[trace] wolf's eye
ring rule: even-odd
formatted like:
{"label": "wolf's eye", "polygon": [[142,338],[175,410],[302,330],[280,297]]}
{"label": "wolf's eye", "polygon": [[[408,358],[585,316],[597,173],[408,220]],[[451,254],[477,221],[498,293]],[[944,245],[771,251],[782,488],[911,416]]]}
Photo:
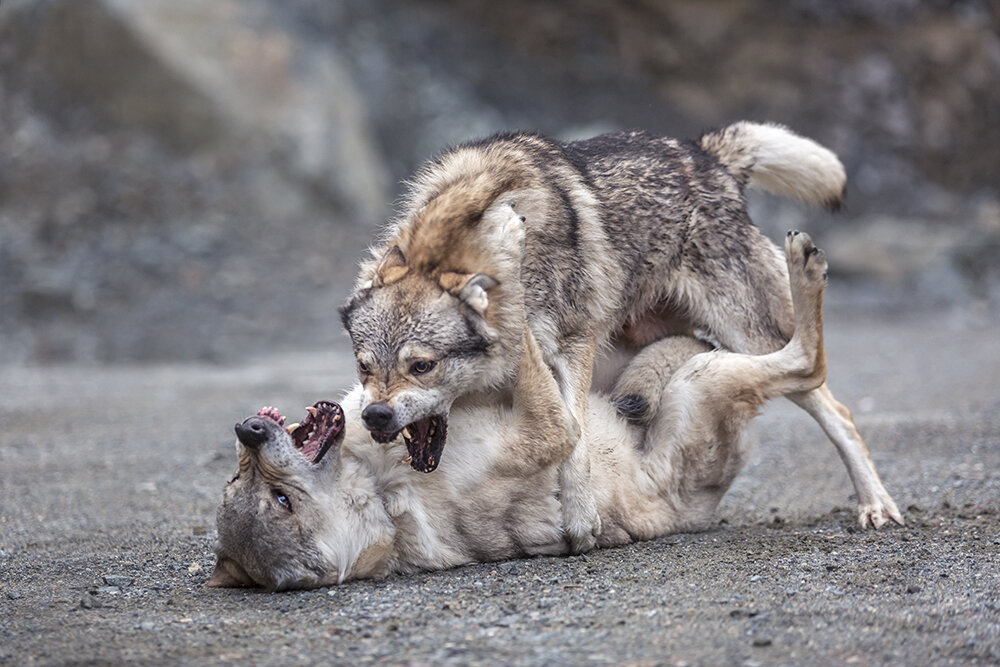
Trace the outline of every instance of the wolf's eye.
{"label": "wolf's eye", "polygon": [[289,499],[284,493],[277,489],[272,489],[272,493],[276,501],[283,507],[291,511],[291,504]]}
{"label": "wolf's eye", "polygon": [[370,375],[370,369],[368,365],[363,362],[358,361],[358,369],[361,374],[366,375]]}
{"label": "wolf's eye", "polygon": [[410,371],[412,375],[420,375],[425,374],[434,368],[436,362],[430,361],[422,360],[416,362],[411,366]]}
{"label": "wolf's eye", "polygon": [[229,484],[231,484],[239,479],[239,473],[237,473],[229,482]]}

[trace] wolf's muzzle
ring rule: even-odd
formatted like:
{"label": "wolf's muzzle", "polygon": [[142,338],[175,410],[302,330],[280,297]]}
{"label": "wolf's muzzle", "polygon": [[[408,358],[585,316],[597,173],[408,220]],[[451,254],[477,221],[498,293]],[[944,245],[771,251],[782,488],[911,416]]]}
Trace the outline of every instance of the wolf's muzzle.
{"label": "wolf's muzzle", "polygon": [[251,417],[243,422],[235,425],[235,431],[239,442],[249,449],[257,449],[265,442],[268,436],[267,426],[263,419],[258,417]]}
{"label": "wolf's muzzle", "polygon": [[365,408],[362,412],[362,417],[364,424],[369,431],[384,431],[393,421],[395,416],[392,408],[385,403],[372,403]]}

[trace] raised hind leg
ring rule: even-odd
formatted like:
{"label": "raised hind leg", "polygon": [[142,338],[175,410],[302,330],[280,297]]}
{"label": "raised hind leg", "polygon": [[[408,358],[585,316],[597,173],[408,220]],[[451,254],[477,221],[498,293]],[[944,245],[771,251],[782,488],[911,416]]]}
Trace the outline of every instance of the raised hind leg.
{"label": "raised hind leg", "polygon": [[[835,445],[853,483],[858,497],[858,519],[862,528],[871,527],[877,529],[890,520],[903,526],[903,518],[891,497],[883,486],[866,446],[857,429],[849,410],[837,400],[824,382],[818,387],[806,392],[788,394],[788,398],[808,412],[820,425]],[[803,244],[816,249],[807,235],[794,231],[789,233],[785,248]]]}
{"label": "raised hind leg", "polygon": [[715,350],[688,337],[668,338],[645,348],[625,370],[615,388],[613,399],[620,412],[636,423],[647,425],[642,450],[646,456],[642,468],[674,511],[669,529],[698,529],[708,524],[716,506],[743,465],[745,453],[744,432],[747,424],[770,398],[813,390],[824,383],[826,367],[822,323],[822,298],[825,282],[826,260],[805,235],[790,237],[786,248],[795,322],[794,336],[779,351],[757,355]]}
{"label": "raised hind leg", "polygon": [[[763,353],[778,349],[785,344],[794,328],[794,318],[788,284],[778,270],[773,253],[768,251],[769,243],[761,237],[758,243],[749,244],[750,259],[741,280],[722,278],[722,284],[703,286],[704,296],[690,300],[693,319],[706,328],[724,346],[736,352]],[[846,466],[858,498],[858,514],[860,526],[878,528],[889,520],[903,525],[903,518],[883,485],[848,409],[835,398],[824,382],[817,388],[787,395],[789,399],[805,410],[814,418],[834,444]],[[811,242],[807,235],[789,231],[786,241],[786,253],[791,244]],[[713,292],[723,296],[714,298]]]}

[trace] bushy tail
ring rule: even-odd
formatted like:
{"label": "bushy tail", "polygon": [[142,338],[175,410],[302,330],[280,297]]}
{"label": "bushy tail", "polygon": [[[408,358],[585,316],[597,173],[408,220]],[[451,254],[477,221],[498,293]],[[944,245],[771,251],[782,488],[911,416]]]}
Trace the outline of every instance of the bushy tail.
{"label": "bushy tail", "polygon": [[742,121],[703,135],[698,141],[701,148],[713,156],[742,184],[823,207],[832,211],[842,208],[846,191],[846,176],[843,165],[833,152],[811,140],[800,136],[783,126],[774,124],[761,124]]}

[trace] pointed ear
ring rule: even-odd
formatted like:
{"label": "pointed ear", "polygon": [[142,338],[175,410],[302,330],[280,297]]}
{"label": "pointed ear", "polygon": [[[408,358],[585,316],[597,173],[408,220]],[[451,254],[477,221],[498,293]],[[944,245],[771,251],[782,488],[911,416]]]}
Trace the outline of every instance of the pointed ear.
{"label": "pointed ear", "polygon": [[405,276],[408,270],[407,261],[399,247],[395,245],[385,252],[375,271],[375,274],[372,280],[372,287],[379,287],[391,284],[399,280]]}
{"label": "pointed ear", "polygon": [[215,567],[211,576],[205,585],[209,587],[223,587],[227,588],[242,587],[252,587],[256,585],[255,583],[237,563],[230,559],[221,557],[217,559]]}
{"label": "pointed ear", "polygon": [[480,273],[472,274],[466,274],[454,272],[444,272],[439,278],[439,283],[442,288],[461,300],[482,316],[484,317],[489,304],[487,291],[500,284],[498,280],[488,275]]}

